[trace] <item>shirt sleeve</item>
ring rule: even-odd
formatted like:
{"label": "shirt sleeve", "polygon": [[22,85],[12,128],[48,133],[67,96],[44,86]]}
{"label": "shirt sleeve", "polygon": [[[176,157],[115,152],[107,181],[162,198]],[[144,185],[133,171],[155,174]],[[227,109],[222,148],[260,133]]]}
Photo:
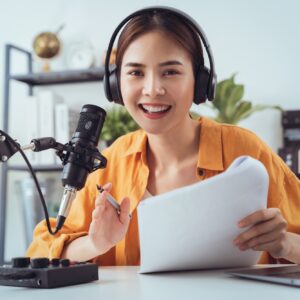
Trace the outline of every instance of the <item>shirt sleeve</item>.
{"label": "shirt sleeve", "polygon": [[300,234],[300,181],[297,177],[279,157],[278,158],[280,161],[280,165],[281,171],[278,175],[278,179],[274,179],[270,185],[270,189],[271,193],[270,198],[270,206],[278,207],[281,211],[288,223],[288,231]]}
{"label": "shirt sleeve", "polygon": [[300,211],[300,181],[297,177],[289,168],[279,156],[270,149],[267,149],[261,152],[260,159],[264,164],[268,172],[269,176],[268,207],[276,207],[280,208],[281,212],[288,222],[288,230],[300,234],[300,217],[299,219]]}
{"label": "shirt sleeve", "polygon": [[[223,129],[226,138],[222,139],[226,149],[225,161],[228,166],[235,157],[242,155],[248,155],[258,160],[263,163],[268,173],[269,179],[269,184],[267,204],[267,208],[279,208],[283,216],[286,220],[288,224],[288,231],[295,233],[300,234],[300,181],[297,177],[277,154],[257,136],[253,133],[243,128],[224,126]],[[278,261],[270,256],[267,252],[263,252],[261,257],[258,263],[277,263]],[[235,147],[231,145],[238,142]]]}
{"label": "shirt sleeve", "polygon": [[[294,173],[293,173],[279,156],[266,146],[262,148],[259,159],[265,166],[268,172],[269,176],[268,206],[269,207],[274,207],[279,208],[283,216],[286,220],[288,224],[287,231],[300,234],[300,181]],[[260,263],[289,263],[285,260],[278,260],[271,257],[268,253],[264,252],[260,260]]]}
{"label": "shirt sleeve", "polygon": [[[73,201],[70,212],[62,228],[55,236],[51,235],[48,231],[47,225],[45,220],[41,221],[36,227],[33,234],[33,240],[27,251],[26,255],[30,257],[42,257],[57,258],[61,257],[62,252],[65,245],[66,244],[81,236],[87,235],[90,223],[96,195],[96,184],[94,178],[90,175],[88,178],[87,183],[83,189],[77,192],[75,199]],[[54,218],[50,218],[50,223],[53,230],[55,229],[56,220]],[[93,185],[95,189],[92,189]]]}

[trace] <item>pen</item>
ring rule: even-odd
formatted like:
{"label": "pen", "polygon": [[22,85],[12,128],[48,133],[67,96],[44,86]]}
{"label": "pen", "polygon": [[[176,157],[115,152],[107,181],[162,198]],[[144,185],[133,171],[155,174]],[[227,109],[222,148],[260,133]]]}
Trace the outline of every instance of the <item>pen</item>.
{"label": "pen", "polygon": [[[120,212],[120,206],[117,201],[113,198],[113,196],[108,193],[107,194],[107,199],[110,203],[116,210],[119,216]],[[97,185],[97,189],[101,194],[104,190],[105,191],[102,187],[97,184],[96,187]]]}

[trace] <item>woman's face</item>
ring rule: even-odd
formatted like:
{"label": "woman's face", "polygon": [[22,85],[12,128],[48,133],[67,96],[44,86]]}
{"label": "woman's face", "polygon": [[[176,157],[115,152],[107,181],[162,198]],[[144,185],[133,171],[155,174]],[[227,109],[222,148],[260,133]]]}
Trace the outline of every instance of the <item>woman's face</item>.
{"label": "woman's face", "polygon": [[120,83],[123,100],[126,107],[130,114],[145,131],[152,134],[160,134],[169,132],[180,128],[184,122],[189,122],[190,118],[188,112],[193,101],[194,87],[194,79],[192,63],[189,53],[174,40],[162,32],[154,31],[145,34],[134,40],[125,51],[122,62],[121,69]]}

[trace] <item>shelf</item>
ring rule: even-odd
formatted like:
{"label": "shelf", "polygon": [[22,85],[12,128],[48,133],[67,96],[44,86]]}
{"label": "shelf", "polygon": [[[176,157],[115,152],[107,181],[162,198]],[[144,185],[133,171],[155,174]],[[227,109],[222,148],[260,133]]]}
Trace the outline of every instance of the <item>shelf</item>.
{"label": "shelf", "polygon": [[[40,166],[32,166],[33,170],[36,172],[48,172],[61,171],[63,170],[63,166],[59,165],[42,165]],[[8,165],[8,170],[19,171],[29,171],[27,166],[25,165]]]}
{"label": "shelf", "polygon": [[11,75],[9,78],[34,86],[35,85],[45,85],[60,84],[73,83],[86,82],[99,81],[103,80],[104,72],[104,66],[99,68],[94,68],[79,70],[71,70],[50,72],[36,73],[30,73],[22,75]]}

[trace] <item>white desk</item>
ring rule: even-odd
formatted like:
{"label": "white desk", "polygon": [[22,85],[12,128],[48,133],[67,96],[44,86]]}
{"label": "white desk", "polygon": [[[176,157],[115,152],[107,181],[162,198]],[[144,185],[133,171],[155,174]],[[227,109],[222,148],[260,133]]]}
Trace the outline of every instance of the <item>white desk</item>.
{"label": "white desk", "polygon": [[138,274],[139,267],[101,267],[99,270],[99,281],[79,285],[53,289],[33,289],[13,287],[0,286],[0,300],[13,300],[17,299],[24,300],[56,300],[60,299],[69,300],[127,300],[156,300],[160,299],[167,300],[184,300],[199,299],[203,300],[220,299],[226,299],[230,300],[239,299],[245,300],[250,299],[270,299],[274,300],[293,299],[300,299],[300,288],[286,286],[240,279],[227,276],[221,271],[197,271],[165,273],[146,275],[142,275]]}

